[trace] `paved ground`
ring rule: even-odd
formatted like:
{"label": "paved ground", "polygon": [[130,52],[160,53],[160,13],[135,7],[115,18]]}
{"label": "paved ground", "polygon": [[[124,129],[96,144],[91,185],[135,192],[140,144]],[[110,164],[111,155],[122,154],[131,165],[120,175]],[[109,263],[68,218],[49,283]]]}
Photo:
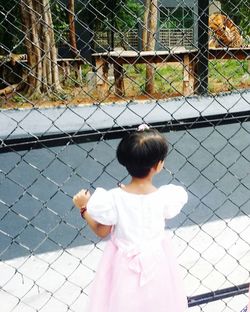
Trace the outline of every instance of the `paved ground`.
{"label": "paved ground", "polygon": [[[0,267],[0,298],[4,312],[13,311],[38,311],[56,312],[68,311],[83,312],[89,285],[92,279],[105,242],[100,242],[87,228],[72,205],[71,196],[81,188],[103,186],[110,188],[115,186],[118,180],[126,179],[126,172],[113,160],[118,140],[111,140],[45,149],[0,154],[0,256],[1,260]],[[179,216],[167,223],[167,229],[172,233],[189,296],[248,282],[249,278],[250,264],[250,220],[250,147],[249,142],[250,122],[235,124],[167,133],[167,137],[172,148],[166,163],[166,170],[154,181],[158,185],[170,182],[184,185],[189,191],[189,201]],[[209,304],[201,310],[207,312],[240,311],[246,302],[246,296],[239,296]],[[24,128],[26,133],[33,131],[34,124],[31,119]],[[230,101],[247,107],[243,102],[235,98]],[[13,136],[21,134],[21,127],[13,131]],[[6,127],[1,134],[3,139],[7,137]],[[62,123],[65,129],[72,129],[74,122],[69,127]],[[189,311],[202,311],[197,307]],[[228,99],[224,105],[230,105]],[[211,108],[207,101],[207,109]],[[240,108],[234,105],[234,110]]]}
{"label": "paved ground", "polygon": [[128,126],[142,123],[142,116],[144,121],[149,123],[182,119],[204,116],[211,116],[219,114],[227,114],[239,112],[249,111],[250,97],[250,91],[246,90],[240,92],[220,96],[180,98],[165,100],[132,102],[121,102],[108,105],[83,105],[53,108],[44,109],[22,110],[4,110],[0,111],[0,138],[4,139],[55,133],[65,133],[80,130],[90,130],[118,126]]}

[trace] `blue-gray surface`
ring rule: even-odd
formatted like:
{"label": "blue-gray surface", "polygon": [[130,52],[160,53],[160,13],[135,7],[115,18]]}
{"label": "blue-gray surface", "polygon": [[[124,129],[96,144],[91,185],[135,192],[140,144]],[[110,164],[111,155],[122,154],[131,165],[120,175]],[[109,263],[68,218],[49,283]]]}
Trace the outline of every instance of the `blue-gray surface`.
{"label": "blue-gray surface", "polygon": [[[85,244],[91,241],[96,241],[96,237],[85,227],[78,233],[84,224],[79,215],[77,209],[73,209],[71,197],[74,193],[83,188],[102,186],[108,189],[116,186],[117,181],[126,179],[126,171],[115,161],[115,150],[118,140],[111,140],[88,143],[0,154],[0,259],[4,260],[19,256],[27,255],[31,252],[38,253]],[[244,214],[250,214],[249,200],[250,196],[250,147],[249,142],[250,122],[166,133],[172,148],[166,162],[166,169],[155,180],[156,185],[172,182],[184,185],[189,191],[189,201],[180,215],[168,223],[168,227],[185,226],[201,224],[215,220],[235,217]],[[48,122],[47,126],[41,121],[40,125],[32,115],[48,116],[52,119],[48,109],[42,115],[36,111],[27,112],[22,110],[20,120],[27,114],[30,118],[21,124],[11,135],[21,135],[21,128],[27,134],[42,133],[46,128],[48,132],[54,132],[57,125],[64,131],[74,130],[85,127],[97,128],[98,122],[96,115],[88,120],[88,115],[84,115],[86,121],[83,125],[79,116],[79,124],[70,118],[78,108],[67,109],[68,118],[64,116],[64,123],[57,118],[58,124],[51,127],[52,121]],[[133,124],[141,122],[141,118],[133,113],[136,109],[142,117],[142,109],[151,110],[146,105],[140,107],[134,107],[128,120]],[[199,114],[191,105],[187,111],[174,107],[169,115],[177,114],[183,118],[191,112]],[[119,116],[118,112],[107,116],[105,111],[106,120],[110,127],[114,125],[113,116]],[[11,115],[17,121],[16,112],[4,112],[0,116]],[[230,105],[228,98],[224,105],[236,109],[232,102],[236,103],[235,97]],[[13,125],[9,125],[8,131],[2,133],[2,137],[8,137]],[[98,107],[86,107],[90,112],[97,109],[102,116],[102,110]],[[55,116],[62,114],[63,109],[55,109]],[[123,115],[123,121],[116,120],[118,124],[124,123],[129,124]],[[206,105],[200,100],[201,107],[207,106],[206,110],[210,109],[210,105]],[[138,121],[131,121],[132,114]],[[218,101],[214,100],[211,105],[217,105]],[[246,103],[240,103],[246,110]],[[237,103],[244,101],[241,96]],[[159,114],[157,122],[163,114]],[[122,110],[121,104],[117,110]],[[166,112],[164,107],[164,113],[166,118]]]}
{"label": "blue-gray surface", "polygon": [[249,111],[250,105],[250,91],[243,91],[239,93],[227,94],[218,96],[196,97],[185,98],[181,97],[177,99],[139,102],[140,103],[133,102],[115,103],[108,105],[82,105],[42,109],[4,110],[0,111],[0,138],[5,139],[29,136],[37,136],[64,132],[65,133],[77,131],[90,130],[104,128],[110,128],[116,126],[129,126],[142,123],[142,119],[149,123],[182,119],[231,113]]}

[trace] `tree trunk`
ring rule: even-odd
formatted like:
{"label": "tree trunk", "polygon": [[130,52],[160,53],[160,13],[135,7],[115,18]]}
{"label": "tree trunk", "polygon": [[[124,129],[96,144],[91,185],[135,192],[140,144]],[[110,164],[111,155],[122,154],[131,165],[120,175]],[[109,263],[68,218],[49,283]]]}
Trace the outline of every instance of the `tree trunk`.
{"label": "tree trunk", "polygon": [[[149,5],[149,9],[147,13],[146,12],[148,8],[146,8],[145,12],[147,15],[148,18],[147,23],[147,41],[145,46],[147,51],[154,51],[155,49],[156,44],[156,40],[155,36],[157,31],[157,19],[158,5],[158,1],[156,0],[151,0],[149,1],[147,0],[147,5]],[[151,64],[147,64],[146,67],[146,77],[145,92],[150,95],[154,93],[154,68]]]}
{"label": "tree trunk", "polygon": [[149,22],[150,6],[151,0],[145,0],[144,20],[143,26],[142,39],[142,48],[144,51],[147,50],[148,35],[149,27]]}
{"label": "tree trunk", "polygon": [[57,93],[62,91],[59,80],[59,74],[57,62],[57,52],[55,44],[54,33],[49,0],[21,0],[21,14],[22,20],[26,34],[25,39],[27,54],[28,72],[25,79],[27,87],[26,86],[27,96],[33,99],[40,98],[42,94],[50,95],[53,93]]}
{"label": "tree trunk", "polygon": [[75,15],[74,17],[75,8],[74,1],[76,0],[68,0],[68,11],[69,29],[69,40],[71,48],[72,51],[75,56],[77,55],[77,46],[76,37],[75,20]]}

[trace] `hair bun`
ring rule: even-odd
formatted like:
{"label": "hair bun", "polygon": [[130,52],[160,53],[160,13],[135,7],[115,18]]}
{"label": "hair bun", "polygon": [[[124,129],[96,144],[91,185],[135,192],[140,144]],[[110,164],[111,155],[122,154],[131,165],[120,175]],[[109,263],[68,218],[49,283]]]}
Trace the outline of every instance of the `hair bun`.
{"label": "hair bun", "polygon": [[142,131],[150,129],[148,125],[144,123],[144,124],[139,125],[137,129],[137,131]]}

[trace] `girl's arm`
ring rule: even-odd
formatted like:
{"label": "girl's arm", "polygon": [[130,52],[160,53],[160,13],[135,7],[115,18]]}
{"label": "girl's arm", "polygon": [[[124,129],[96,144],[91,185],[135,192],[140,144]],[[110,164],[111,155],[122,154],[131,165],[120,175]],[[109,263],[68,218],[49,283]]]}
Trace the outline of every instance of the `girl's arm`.
{"label": "girl's arm", "polygon": [[89,226],[96,235],[102,238],[103,238],[110,234],[112,226],[108,225],[104,225],[97,222],[93,219],[87,211],[86,211],[81,214],[84,218],[88,224]]}
{"label": "girl's arm", "polygon": [[102,238],[106,237],[111,231],[112,226],[108,225],[104,225],[99,223],[93,219],[87,211],[86,208],[87,203],[90,197],[91,196],[89,192],[85,190],[82,190],[76,194],[73,198],[73,201],[76,207],[80,209],[82,217],[84,218],[94,233],[98,236]]}

